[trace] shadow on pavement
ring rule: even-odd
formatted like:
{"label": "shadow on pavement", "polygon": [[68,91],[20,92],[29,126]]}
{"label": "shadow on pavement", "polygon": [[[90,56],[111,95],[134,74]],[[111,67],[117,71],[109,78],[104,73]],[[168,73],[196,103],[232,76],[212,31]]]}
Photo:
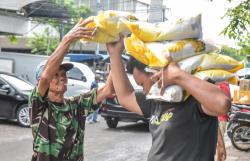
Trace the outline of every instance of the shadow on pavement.
{"label": "shadow on pavement", "polygon": [[120,125],[118,124],[117,128],[111,129],[113,128],[109,128],[106,130],[113,131],[115,132],[116,130],[117,132],[122,131],[126,131],[141,132],[149,132],[149,128],[148,123],[135,123],[131,124]]}
{"label": "shadow on pavement", "polygon": [[13,120],[5,119],[0,118],[0,124],[3,125],[11,126],[15,126],[22,127],[18,125],[17,121]]}

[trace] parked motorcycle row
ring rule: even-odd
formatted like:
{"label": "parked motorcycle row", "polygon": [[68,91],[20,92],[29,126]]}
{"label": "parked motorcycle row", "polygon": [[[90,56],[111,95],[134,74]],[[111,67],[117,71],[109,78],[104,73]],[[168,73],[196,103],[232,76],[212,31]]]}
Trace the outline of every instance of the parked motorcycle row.
{"label": "parked motorcycle row", "polygon": [[233,146],[237,149],[242,151],[246,151],[250,150],[250,105],[244,105],[232,104],[232,107],[229,113],[229,117],[230,117],[228,126],[227,127],[227,133],[231,141]]}

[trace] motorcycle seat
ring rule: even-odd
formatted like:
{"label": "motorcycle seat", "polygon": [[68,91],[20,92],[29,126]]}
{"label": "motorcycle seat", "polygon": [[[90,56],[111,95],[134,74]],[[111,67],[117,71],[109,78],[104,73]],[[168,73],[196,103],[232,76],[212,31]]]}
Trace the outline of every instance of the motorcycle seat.
{"label": "motorcycle seat", "polygon": [[232,106],[234,106],[240,109],[243,109],[250,110],[250,105],[236,104],[232,104]]}

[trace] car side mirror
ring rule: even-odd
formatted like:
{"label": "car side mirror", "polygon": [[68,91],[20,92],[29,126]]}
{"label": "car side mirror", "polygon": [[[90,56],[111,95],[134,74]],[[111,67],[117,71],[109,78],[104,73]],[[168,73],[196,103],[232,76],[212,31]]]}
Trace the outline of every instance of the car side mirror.
{"label": "car side mirror", "polygon": [[0,90],[3,92],[8,93],[10,92],[11,88],[9,85],[6,84],[2,86]]}
{"label": "car side mirror", "polygon": [[81,79],[82,81],[86,82],[87,80],[85,76],[82,76]]}

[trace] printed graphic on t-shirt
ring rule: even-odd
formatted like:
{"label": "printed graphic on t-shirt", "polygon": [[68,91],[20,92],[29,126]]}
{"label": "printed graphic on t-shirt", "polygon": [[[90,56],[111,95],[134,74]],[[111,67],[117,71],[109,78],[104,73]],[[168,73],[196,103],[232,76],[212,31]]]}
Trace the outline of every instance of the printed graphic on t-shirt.
{"label": "printed graphic on t-shirt", "polygon": [[169,121],[173,116],[173,113],[171,112],[167,112],[165,113],[160,116],[154,115],[151,116],[150,123],[153,125],[160,125],[161,123]]}

